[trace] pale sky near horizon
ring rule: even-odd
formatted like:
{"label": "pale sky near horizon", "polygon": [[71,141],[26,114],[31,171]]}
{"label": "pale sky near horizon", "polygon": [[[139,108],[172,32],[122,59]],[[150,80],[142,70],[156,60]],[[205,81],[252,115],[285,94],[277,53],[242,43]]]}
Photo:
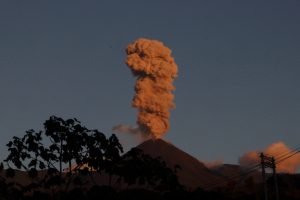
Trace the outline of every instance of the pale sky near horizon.
{"label": "pale sky near horizon", "polygon": [[[197,158],[204,161],[222,160],[226,163],[237,163],[238,157],[247,151],[261,149],[275,142],[282,141],[292,148],[300,146],[300,11],[300,1],[295,0],[285,1],[274,0],[260,1],[227,1],[221,0],[203,1],[193,0],[189,1],[177,0],[128,1],[64,0],[26,0],[0,0],[0,150],[0,161],[5,158],[7,151],[5,144],[14,136],[22,136],[27,129],[41,130],[44,121],[52,115],[68,118],[77,117],[87,128],[96,128],[109,135],[113,126],[120,124],[134,125],[136,120],[136,110],[131,107],[131,100],[134,94],[134,78],[125,63],[125,49],[128,44],[141,37],[160,40],[171,49],[179,70],[178,77],[174,83],[176,87],[175,96],[176,109],[171,111],[171,127],[165,139]],[[138,143],[133,138],[120,136],[125,147],[128,148]]]}

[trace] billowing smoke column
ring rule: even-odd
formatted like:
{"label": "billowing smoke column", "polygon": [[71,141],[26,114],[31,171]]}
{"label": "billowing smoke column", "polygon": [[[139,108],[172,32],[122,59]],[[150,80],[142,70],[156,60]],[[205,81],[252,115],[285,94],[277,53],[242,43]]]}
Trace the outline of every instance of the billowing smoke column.
{"label": "billowing smoke column", "polygon": [[[300,153],[299,153],[281,162],[276,166],[278,172],[289,173],[295,173],[300,166]],[[275,159],[281,155],[285,155],[293,150],[291,150],[291,149],[282,142],[279,142],[272,144],[266,148],[263,152],[268,155],[276,157],[275,158]],[[240,157],[239,161],[242,166],[248,166],[259,163],[260,162],[259,153],[256,151],[251,151],[246,153],[241,157]]]}
{"label": "billowing smoke column", "polygon": [[133,75],[137,77],[135,88],[136,93],[133,99],[132,106],[138,109],[137,123],[141,131],[155,139],[160,138],[168,131],[169,125],[170,109],[175,107],[173,100],[175,96],[171,93],[175,88],[173,85],[173,81],[177,74],[177,66],[171,54],[171,50],[165,46],[162,42],[156,40],[142,39],[138,39],[127,47],[126,51],[127,55],[126,63],[133,73]]}

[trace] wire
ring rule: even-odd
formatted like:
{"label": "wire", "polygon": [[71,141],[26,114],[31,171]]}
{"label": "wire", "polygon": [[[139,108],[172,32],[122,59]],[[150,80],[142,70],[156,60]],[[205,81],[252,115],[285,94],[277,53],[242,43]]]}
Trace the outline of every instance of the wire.
{"label": "wire", "polygon": [[[233,175],[229,177],[226,178],[226,180],[222,180],[222,181],[210,184],[203,188],[206,190],[209,190],[229,182],[237,179],[239,180],[244,177],[245,177],[251,173],[257,171],[259,168],[260,170],[260,163],[253,165],[248,167],[246,171],[242,173],[236,174],[238,175]],[[273,157],[275,161],[275,164],[278,164],[282,162],[299,153],[300,151],[300,147],[299,147],[287,152],[276,155],[275,159],[273,155]]]}
{"label": "wire", "polygon": [[223,180],[219,182],[211,184],[205,187],[204,189],[208,190],[227,183],[231,181],[237,180],[238,178],[238,180],[244,177],[253,172],[258,170],[260,168],[260,164],[257,164],[255,165],[248,168],[247,167],[247,171],[228,177],[226,177],[226,180]]}
{"label": "wire", "polygon": [[296,151],[292,153],[291,154],[284,157],[276,161],[276,164],[278,164],[294,156],[300,152],[300,151]]}
{"label": "wire", "polygon": [[290,151],[285,153],[278,156],[273,157],[276,159],[274,160],[282,159],[280,158],[284,157],[289,154],[293,152],[299,152],[300,151],[300,147],[299,147],[297,148],[296,148]]}

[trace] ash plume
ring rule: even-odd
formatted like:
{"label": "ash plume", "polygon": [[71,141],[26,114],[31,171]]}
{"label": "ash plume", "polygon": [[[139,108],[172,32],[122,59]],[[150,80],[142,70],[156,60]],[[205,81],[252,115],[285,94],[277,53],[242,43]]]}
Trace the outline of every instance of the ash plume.
{"label": "ash plume", "polygon": [[[278,172],[287,173],[295,173],[300,166],[300,154],[297,154],[279,163],[276,167]],[[277,142],[268,146],[263,152],[267,155],[273,156],[276,161],[276,157],[283,155],[292,151],[287,145],[282,142]],[[251,151],[246,153],[241,157],[239,159],[239,163],[243,166],[247,166],[255,164],[260,163],[259,151]]]}
{"label": "ash plume", "polygon": [[130,125],[126,125],[120,124],[121,125],[117,125],[112,128],[112,132],[113,130],[114,132],[124,134],[122,133],[133,135],[138,141],[142,142],[148,139],[151,139],[148,137],[150,136],[145,134],[138,128],[140,127],[134,127]]}
{"label": "ash plume", "polygon": [[176,89],[173,85],[173,81],[177,76],[177,66],[171,54],[171,50],[165,46],[162,42],[155,40],[143,39],[139,39],[128,45],[126,50],[127,56],[126,63],[131,70],[134,76],[137,78],[135,86],[135,95],[132,102],[132,106],[138,109],[137,123],[140,131],[154,139],[158,138],[162,138],[164,134],[168,131],[170,125],[169,124],[170,110],[176,106],[173,101],[174,97],[172,91]]}

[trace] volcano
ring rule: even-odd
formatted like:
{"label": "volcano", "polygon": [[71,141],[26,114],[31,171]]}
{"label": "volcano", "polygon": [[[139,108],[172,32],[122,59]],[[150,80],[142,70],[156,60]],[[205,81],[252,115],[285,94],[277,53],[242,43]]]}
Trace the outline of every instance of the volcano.
{"label": "volcano", "polygon": [[177,171],[178,181],[188,189],[195,189],[199,187],[204,188],[216,183],[217,182],[223,182],[224,178],[210,170],[201,162],[195,158],[183,151],[171,144],[161,139],[154,140],[147,140],[136,147],[144,152],[144,153],[149,155],[154,158],[160,157],[166,163],[168,167],[173,169],[175,165],[179,165],[180,169]]}

